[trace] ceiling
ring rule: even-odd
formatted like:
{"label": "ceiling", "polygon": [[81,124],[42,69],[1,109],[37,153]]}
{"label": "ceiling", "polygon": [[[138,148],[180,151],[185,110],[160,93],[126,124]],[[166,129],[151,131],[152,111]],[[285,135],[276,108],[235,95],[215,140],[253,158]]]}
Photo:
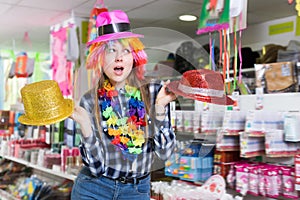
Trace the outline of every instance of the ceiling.
{"label": "ceiling", "polygon": [[[9,49],[18,50],[25,48],[32,51],[49,52],[49,34],[50,26],[60,23],[65,20],[69,19],[72,15],[72,11],[75,16],[88,19],[91,10],[97,0],[0,0],[0,49]],[[106,7],[111,10],[120,9],[126,11],[131,21],[132,28],[149,27],[157,27],[170,29],[184,34],[192,38],[196,37],[196,32],[198,21],[192,22],[182,22],[177,19],[180,14],[192,14],[199,16],[203,0],[104,0]],[[247,26],[275,19],[297,15],[294,3],[291,5],[288,4],[288,0],[248,0]],[[29,41],[24,39],[26,31],[28,33]]]}

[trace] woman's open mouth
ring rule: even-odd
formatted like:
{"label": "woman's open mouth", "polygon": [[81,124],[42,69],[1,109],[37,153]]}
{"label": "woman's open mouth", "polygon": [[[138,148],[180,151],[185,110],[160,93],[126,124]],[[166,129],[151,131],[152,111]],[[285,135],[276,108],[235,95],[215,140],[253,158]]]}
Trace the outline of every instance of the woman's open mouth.
{"label": "woman's open mouth", "polygon": [[122,75],[123,73],[124,67],[118,66],[114,68],[114,73],[117,75]]}

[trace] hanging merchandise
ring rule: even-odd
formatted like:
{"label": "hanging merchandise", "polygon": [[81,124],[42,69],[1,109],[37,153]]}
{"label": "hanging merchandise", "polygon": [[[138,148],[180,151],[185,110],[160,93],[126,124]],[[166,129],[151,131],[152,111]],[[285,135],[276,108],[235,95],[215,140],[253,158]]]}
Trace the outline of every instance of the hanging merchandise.
{"label": "hanging merchandise", "polygon": [[[96,23],[98,15],[103,12],[107,12],[108,10],[105,6],[103,0],[96,0],[95,4],[94,4],[93,8],[90,13],[88,29],[87,41],[90,42],[94,40],[98,37],[98,27]],[[94,87],[92,86],[95,85],[95,81],[99,74],[99,70],[97,69],[92,69],[92,65],[85,65],[86,69],[87,69],[88,85],[89,85],[88,88]],[[89,55],[90,48],[88,48],[86,52],[86,55]]]}
{"label": "hanging merchandise", "polygon": [[[202,8],[199,19],[199,23],[197,33],[199,35],[205,33],[209,33],[210,55],[210,69],[215,70],[218,68],[215,62],[214,62],[215,37],[210,33],[218,31],[220,44],[219,45],[220,50],[219,55],[219,62],[223,67],[222,73],[224,79],[226,83],[226,91],[229,95],[236,89],[237,79],[237,57],[240,56],[239,84],[241,81],[241,68],[242,64],[241,55],[241,44],[242,30],[246,28],[246,12],[247,0],[243,1],[237,0],[204,0]],[[234,60],[233,67],[233,78],[230,77],[230,73],[229,71],[230,67],[231,53],[231,39],[230,33],[233,33]],[[240,31],[238,37],[237,31]]]}
{"label": "hanging merchandise", "polygon": [[96,39],[97,35],[97,31],[96,20],[97,16],[102,12],[105,12],[109,10],[104,6],[103,0],[97,0],[93,8],[90,13],[89,23],[88,28],[88,37],[87,41],[89,41],[89,42],[95,39]]}
{"label": "hanging merchandise", "polygon": [[[242,51],[241,53],[242,45],[242,32],[246,27],[246,22],[247,16],[246,18],[247,8],[247,0],[239,1],[241,0],[230,0],[230,28],[229,32],[234,34],[233,35],[233,39],[234,57],[234,62],[232,63],[233,73],[233,90],[237,89],[235,85],[242,86]],[[237,81],[237,72],[239,72],[238,77],[238,84]],[[238,67],[238,60],[240,61],[240,62]],[[237,33],[239,30],[239,36]],[[230,50],[229,48],[228,51]],[[239,70],[238,69],[239,66]]]}
{"label": "hanging merchandise", "polygon": [[16,57],[15,61],[12,64],[9,75],[9,78],[13,78],[15,76],[18,78],[24,77],[23,78],[31,77],[33,73],[35,60],[31,58],[29,58],[26,52],[20,52]]}
{"label": "hanging merchandise", "polygon": [[197,33],[198,34],[206,33],[229,28],[229,15],[230,1],[228,0],[204,0],[202,8],[200,15],[198,28]]}
{"label": "hanging merchandise", "polygon": [[66,26],[59,24],[53,27],[51,32],[50,33],[50,44],[52,60],[51,68],[53,71],[52,75],[52,79],[58,82],[60,88],[64,96],[72,95],[72,89],[73,91],[72,82],[72,66],[73,66],[72,62],[68,61],[67,58],[67,37],[68,29],[75,24],[68,23]]}
{"label": "hanging merchandise", "polygon": [[29,35],[30,34],[26,31],[24,34],[24,36],[22,42],[22,43],[30,49],[31,49],[32,45]]}
{"label": "hanging merchandise", "polygon": [[246,21],[247,23],[247,1],[249,0],[230,0],[230,22],[230,31],[231,33],[235,31],[244,30],[247,26]]}
{"label": "hanging merchandise", "polygon": [[73,25],[69,25],[71,26],[67,29],[67,41],[66,54],[66,58],[68,61],[75,62],[78,60],[79,56],[79,41],[77,31],[77,27],[74,23]]}

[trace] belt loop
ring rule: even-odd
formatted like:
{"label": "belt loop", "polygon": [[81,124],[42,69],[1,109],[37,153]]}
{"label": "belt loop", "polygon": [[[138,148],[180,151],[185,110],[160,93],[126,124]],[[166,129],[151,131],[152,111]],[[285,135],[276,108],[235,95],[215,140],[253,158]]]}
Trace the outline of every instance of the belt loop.
{"label": "belt loop", "polygon": [[136,178],[134,178],[134,184],[139,184],[139,180]]}

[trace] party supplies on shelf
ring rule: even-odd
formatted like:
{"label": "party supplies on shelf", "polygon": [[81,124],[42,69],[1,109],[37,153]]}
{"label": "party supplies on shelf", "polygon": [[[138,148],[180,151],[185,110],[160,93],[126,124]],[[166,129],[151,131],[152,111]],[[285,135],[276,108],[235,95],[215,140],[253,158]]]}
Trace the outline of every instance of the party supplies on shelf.
{"label": "party supplies on shelf", "polygon": [[287,112],[284,116],[284,133],[285,133],[284,137],[285,141],[294,142],[300,142],[300,136],[299,132],[300,128],[300,112]]}
{"label": "party supplies on shelf", "polygon": [[224,114],[224,116],[222,124],[222,129],[229,132],[236,132],[243,131],[245,127],[246,115],[246,113],[242,111],[236,110],[226,110]]}
{"label": "party supplies on shelf", "polygon": [[294,159],[295,171],[295,190],[298,190],[299,192],[300,188],[300,154],[296,154],[298,155],[295,155]]}
{"label": "party supplies on shelf", "polygon": [[207,133],[216,133],[219,128],[222,127],[223,120],[224,114],[224,112],[222,111],[217,111],[207,110],[202,113],[201,122],[201,131]]}
{"label": "party supplies on shelf", "polygon": [[179,178],[184,180],[193,181],[204,181],[208,179],[212,174],[213,162],[213,158],[209,156],[210,157],[193,157],[181,156],[180,159],[179,174]]}
{"label": "party supplies on shelf", "polygon": [[169,159],[165,162],[165,174],[166,176],[179,177],[179,170],[180,154],[178,153],[173,153]]}
{"label": "party supplies on shelf", "polygon": [[284,112],[269,111],[259,110],[248,110],[247,115],[246,113],[245,131],[251,135],[262,136],[264,135],[266,131],[275,130],[283,130],[283,126],[284,120],[283,121]]}
{"label": "party supplies on shelf", "polygon": [[267,156],[270,157],[279,157],[294,156],[298,151],[298,147],[300,146],[296,143],[288,142],[287,143],[284,139],[285,132],[282,130],[274,130],[270,131],[267,131],[265,134],[265,151]]}
{"label": "party supplies on shelf", "polygon": [[238,132],[237,135],[228,135],[228,132],[226,132],[220,129],[217,133],[216,142],[216,148],[221,151],[235,151],[240,149],[240,144]]}
{"label": "party supplies on shelf", "polygon": [[282,167],[282,173],[283,191],[283,195],[281,196],[288,198],[294,199],[298,199],[299,198],[297,190],[295,190],[295,168],[291,167]]}
{"label": "party supplies on shelf", "polygon": [[263,154],[265,151],[265,141],[264,137],[254,137],[247,135],[249,134],[245,132],[241,132],[240,135],[240,153],[241,157],[254,157]]}

